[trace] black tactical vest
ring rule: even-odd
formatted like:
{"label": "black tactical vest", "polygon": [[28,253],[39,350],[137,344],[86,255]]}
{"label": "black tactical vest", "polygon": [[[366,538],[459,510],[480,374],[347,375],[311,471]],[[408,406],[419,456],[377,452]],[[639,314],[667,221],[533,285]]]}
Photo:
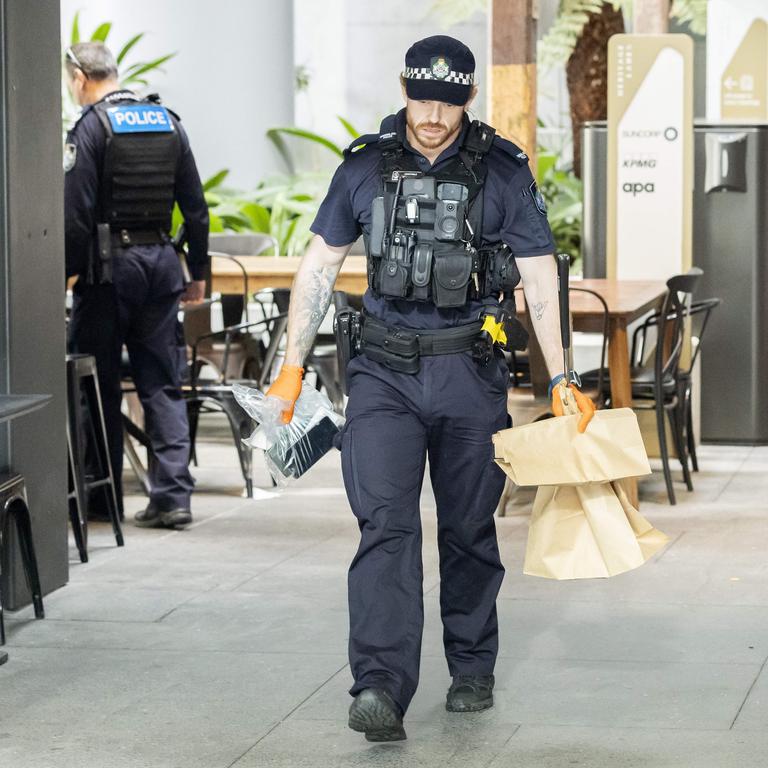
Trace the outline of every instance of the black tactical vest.
{"label": "black tactical vest", "polygon": [[111,232],[157,232],[167,234],[171,227],[176,170],[181,150],[181,142],[169,111],[156,101],[139,99],[128,92],[122,92],[94,106],[106,132],[104,163],[101,174],[100,222],[109,223]]}
{"label": "black tactical vest", "polygon": [[[486,156],[494,141],[495,130],[477,120],[469,125],[457,155],[435,172],[420,172],[413,154],[405,150],[392,124],[384,122],[377,143],[382,155],[380,167],[380,192],[372,204],[371,230],[365,238],[369,286],[374,295],[395,299],[433,303],[437,308],[462,307],[471,299],[488,297],[513,288],[520,278],[507,246],[485,247],[482,230],[483,212],[483,187],[487,173]],[[375,137],[365,136],[353,143],[350,151]]]}

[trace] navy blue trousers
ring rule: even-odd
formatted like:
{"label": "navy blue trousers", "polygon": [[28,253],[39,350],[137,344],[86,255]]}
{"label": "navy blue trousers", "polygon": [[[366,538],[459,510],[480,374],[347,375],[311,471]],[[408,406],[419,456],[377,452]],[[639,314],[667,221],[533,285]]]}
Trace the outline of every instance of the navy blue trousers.
{"label": "navy blue trousers", "polygon": [[427,456],[437,509],[441,585],[440,601],[444,635],[444,648],[450,674],[492,674],[498,649],[496,599],[505,573],[499,556],[493,515],[504,485],[504,474],[493,462],[492,433],[507,427],[507,369],[503,360],[494,360],[486,367],[479,367],[468,353],[423,358],[420,372],[415,375],[399,374],[360,355],[349,364],[350,393],[342,442],[343,474],[348,497],[359,524],[362,539],[348,575],[350,623],[349,653],[354,682],[351,695],[373,686],[386,690],[405,712],[418,686],[423,620],[420,496]]}
{"label": "navy blue trousers", "polygon": [[186,406],[180,390],[181,379],[186,365],[186,350],[178,314],[179,297],[183,289],[182,271],[175,251],[168,245],[134,247],[115,251],[113,262],[113,284],[87,286],[81,278],[75,286],[70,338],[70,345],[74,352],[93,354],[96,358],[112,465],[120,498],[123,455],[123,431],[121,415],[121,360],[123,344],[127,347],[133,380],[144,410],[146,430],[152,444],[155,460],[150,462],[149,473],[153,490],[152,501],[162,508],[189,507],[193,483],[188,467],[190,443]]}

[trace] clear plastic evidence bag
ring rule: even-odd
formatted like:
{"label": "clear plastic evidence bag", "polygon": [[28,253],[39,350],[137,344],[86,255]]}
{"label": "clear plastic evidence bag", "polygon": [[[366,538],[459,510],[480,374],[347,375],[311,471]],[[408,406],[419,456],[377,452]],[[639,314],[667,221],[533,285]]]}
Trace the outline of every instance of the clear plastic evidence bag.
{"label": "clear plastic evidence bag", "polygon": [[264,451],[268,469],[278,486],[282,487],[306,473],[313,465],[333,447],[335,439],[344,423],[344,418],[334,411],[328,398],[312,386],[304,382],[300,396],[296,403],[292,420],[287,424],[282,423],[280,415],[282,409],[281,402],[275,398],[267,398],[260,390],[239,384],[233,384],[233,393],[238,403],[258,424],[257,429],[244,442],[254,448]]}

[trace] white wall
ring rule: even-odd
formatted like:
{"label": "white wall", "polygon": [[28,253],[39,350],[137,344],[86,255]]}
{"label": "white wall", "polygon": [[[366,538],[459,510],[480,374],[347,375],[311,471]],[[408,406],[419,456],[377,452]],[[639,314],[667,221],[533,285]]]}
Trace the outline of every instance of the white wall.
{"label": "white wall", "polygon": [[267,128],[294,123],[293,6],[291,0],[89,0],[61,0],[63,41],[69,42],[71,22],[76,11],[80,10],[81,34],[86,37],[101,21],[113,21],[114,27],[108,42],[114,50],[138,32],[147,32],[146,38],[134,49],[134,57],[147,60],[175,50],[179,54],[165,66],[165,73],[152,74],[150,83],[167,105],[179,113],[188,132],[203,179],[222,168],[230,168],[229,184],[246,190],[277,169],[282,170],[281,163],[264,135]]}

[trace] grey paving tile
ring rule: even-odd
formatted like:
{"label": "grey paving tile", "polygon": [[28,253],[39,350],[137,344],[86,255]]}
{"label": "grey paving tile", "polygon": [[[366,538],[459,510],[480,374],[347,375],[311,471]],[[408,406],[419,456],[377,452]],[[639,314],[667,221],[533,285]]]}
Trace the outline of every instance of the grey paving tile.
{"label": "grey paving tile", "polygon": [[348,616],[345,593],[330,595],[321,601],[314,597],[301,597],[293,595],[255,594],[217,592],[200,595],[171,613],[162,621],[163,625],[187,638],[186,643],[196,642],[205,647],[212,647],[224,650],[262,651],[267,652],[336,654],[345,652],[348,632]]}
{"label": "grey paving tile", "polygon": [[21,768],[228,768],[274,725],[270,723],[260,723],[252,729],[231,728],[225,723],[183,723],[171,721],[162,714],[149,726],[137,731],[130,723],[126,728],[118,718],[113,722],[106,719],[88,724],[75,723],[77,727],[66,730],[61,727],[37,724],[33,732],[18,733],[21,729],[0,732],[0,765]]}
{"label": "grey paving tile", "polygon": [[[572,659],[589,660],[759,664],[768,654],[768,612],[761,608],[629,603],[608,601],[585,603],[575,601],[513,600],[504,599],[499,602],[500,656],[521,659]],[[424,655],[443,656],[438,598],[430,596],[425,602],[426,616],[423,650]]]}
{"label": "grey paving tile", "polygon": [[[726,664],[544,660],[499,659],[496,673],[495,708],[487,713],[488,720],[506,726],[517,723],[618,727],[681,728],[729,728],[761,664]],[[434,722],[452,718],[443,708],[448,679],[445,660],[428,657],[423,659],[420,687],[408,715],[408,720]],[[349,681],[347,675],[338,675],[296,711],[295,717],[303,719],[341,719],[349,702],[345,691]]]}
{"label": "grey paving tile", "polygon": [[141,589],[112,584],[86,583],[71,584],[47,596],[44,601],[46,620],[53,624],[56,620],[79,621],[146,622],[156,621],[169,612],[195,596],[198,592],[169,587],[163,590],[151,589]]}
{"label": "grey paving tile", "polygon": [[276,768],[435,768],[443,766],[459,768],[485,768],[502,750],[513,734],[516,727],[499,731],[478,727],[478,717],[469,717],[454,722],[418,723],[408,724],[406,741],[393,744],[373,744],[366,742],[363,736],[348,729],[345,722],[319,721],[291,719],[280,724],[235,764],[234,768],[253,768],[265,766]]}
{"label": "grey paving tile", "polygon": [[280,553],[276,552],[256,554],[246,562],[235,562],[223,561],[210,568],[202,568],[200,562],[190,558],[170,558],[164,553],[141,552],[126,558],[119,557],[106,564],[97,563],[93,571],[76,564],[72,565],[70,571],[70,585],[88,585],[93,581],[106,585],[112,585],[163,591],[176,588],[194,592],[204,592],[212,589],[225,590],[235,589],[262,570],[278,562]]}
{"label": "grey paving tile", "polygon": [[522,575],[522,554],[511,562],[505,557],[507,572],[500,594],[505,598],[557,601],[656,603],[674,605],[694,604],[727,606],[732,605],[755,606],[768,606],[768,568],[762,565],[733,567],[726,565],[717,569],[707,563],[675,565],[649,563],[634,571],[604,580],[557,581]]}
{"label": "grey paving tile", "polygon": [[345,663],[343,657],[314,657],[298,667],[290,654],[276,655],[205,653],[53,650],[13,648],[11,660],[0,671],[0,688],[5,702],[13,701],[13,707],[4,707],[0,743],[0,755],[16,755],[20,759],[2,764],[20,768],[28,766],[119,766],[152,765],[217,767],[229,765]]}
{"label": "grey paving tile", "polygon": [[768,733],[768,672],[764,666],[756,680],[735,720],[734,728],[741,730],[758,730],[764,733]]}
{"label": "grey paving tile", "polygon": [[523,768],[570,768],[574,766],[585,768],[741,768],[764,765],[768,759],[768,734],[748,734],[731,731],[683,730],[664,730],[640,728],[613,729],[601,728],[549,727],[523,725],[488,768],[509,768],[514,765]]}

